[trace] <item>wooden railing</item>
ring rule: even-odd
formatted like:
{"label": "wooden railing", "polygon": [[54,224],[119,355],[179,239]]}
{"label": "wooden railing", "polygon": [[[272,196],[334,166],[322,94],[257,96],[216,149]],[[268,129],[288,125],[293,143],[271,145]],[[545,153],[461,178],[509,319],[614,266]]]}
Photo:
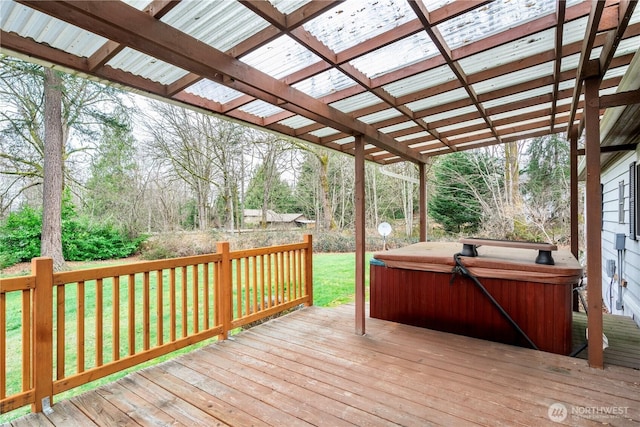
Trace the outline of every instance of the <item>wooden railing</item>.
{"label": "wooden railing", "polygon": [[0,279],[0,414],[31,404],[33,411],[41,411],[49,406],[54,395],[209,338],[225,339],[231,330],[265,318],[301,304],[312,305],[312,237],[307,235],[302,243],[231,252],[227,242],[219,243],[215,254],[54,273],[51,258],[36,258],[32,260],[32,272],[29,276]]}

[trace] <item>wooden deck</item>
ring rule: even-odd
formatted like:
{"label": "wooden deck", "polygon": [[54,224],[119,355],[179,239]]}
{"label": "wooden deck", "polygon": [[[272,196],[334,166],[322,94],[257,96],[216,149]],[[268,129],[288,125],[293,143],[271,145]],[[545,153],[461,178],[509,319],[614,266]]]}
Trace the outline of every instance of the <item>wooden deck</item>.
{"label": "wooden deck", "polygon": [[599,370],[589,368],[584,360],[521,348],[373,319],[367,319],[367,336],[354,335],[354,306],[347,305],[334,308],[306,308],[243,332],[227,341],[213,344],[165,363],[131,374],[116,382],[56,404],[51,415],[33,414],[12,422],[14,426],[43,425],[182,425],[285,426],[308,425],[334,426],[355,425],[387,426],[464,425],[558,425],[549,418],[549,407],[568,410],[565,425],[640,425],[640,371],[614,366]]}
{"label": "wooden deck", "polygon": [[[609,347],[604,350],[604,363],[608,365],[622,366],[640,370],[640,329],[634,321],[630,317],[607,314],[603,314],[603,331],[608,340]],[[587,323],[587,316],[582,312],[579,313],[573,312],[573,335],[574,349],[579,348],[585,341],[585,330]],[[587,357],[587,350],[585,349],[577,356],[586,359]]]}

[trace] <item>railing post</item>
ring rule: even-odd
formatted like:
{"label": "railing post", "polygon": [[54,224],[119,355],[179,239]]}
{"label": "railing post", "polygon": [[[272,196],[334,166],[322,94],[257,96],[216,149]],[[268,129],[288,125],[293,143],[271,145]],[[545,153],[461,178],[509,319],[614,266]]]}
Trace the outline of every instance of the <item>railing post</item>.
{"label": "railing post", "polygon": [[307,246],[305,253],[305,286],[307,295],[307,299],[306,306],[313,306],[313,272],[312,268],[313,250],[312,234],[308,234],[304,236],[304,242]]}
{"label": "railing post", "polygon": [[229,246],[229,242],[218,242],[216,252],[222,256],[220,271],[219,285],[218,292],[215,304],[218,311],[223,328],[223,333],[218,336],[218,340],[226,340],[231,326],[232,316],[232,269]]}
{"label": "railing post", "polygon": [[33,334],[32,357],[34,394],[33,412],[40,412],[52,405],[53,383],[53,259],[48,257],[38,257],[32,259],[32,273],[36,278],[33,303]]}

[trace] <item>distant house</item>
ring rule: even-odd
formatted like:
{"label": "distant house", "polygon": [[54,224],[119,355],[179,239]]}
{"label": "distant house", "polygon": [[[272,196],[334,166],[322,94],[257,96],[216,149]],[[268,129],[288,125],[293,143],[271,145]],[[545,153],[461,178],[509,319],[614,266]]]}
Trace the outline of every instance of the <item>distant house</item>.
{"label": "distant house", "polygon": [[[307,219],[303,214],[295,213],[277,213],[272,210],[266,210],[266,221],[268,227],[274,227],[285,228],[298,227],[313,228],[315,221]],[[262,220],[262,210],[258,209],[246,209],[243,211],[244,219],[244,224],[248,227],[259,226]]]}

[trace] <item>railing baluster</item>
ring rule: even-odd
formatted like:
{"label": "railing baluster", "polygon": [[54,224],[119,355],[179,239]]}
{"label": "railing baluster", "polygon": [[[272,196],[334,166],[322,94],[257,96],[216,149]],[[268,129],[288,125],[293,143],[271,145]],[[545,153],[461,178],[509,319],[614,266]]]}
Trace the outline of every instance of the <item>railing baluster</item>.
{"label": "railing baluster", "polygon": [[172,342],[176,340],[176,269],[172,267],[169,271],[169,276],[170,284],[169,282],[170,289],[169,293],[170,301],[170,341]]}
{"label": "railing baluster", "polygon": [[57,321],[56,330],[56,379],[61,379],[65,377],[66,359],[66,336],[65,293],[66,285],[58,285],[56,291],[56,317]]}
{"label": "railing baluster", "polygon": [[199,289],[198,265],[192,265],[192,290],[193,322],[193,334],[197,333],[199,330],[199,293],[198,291]]}
{"label": "railing baluster", "polygon": [[186,338],[188,331],[187,327],[188,323],[187,298],[187,268],[185,265],[181,270],[181,277],[182,307],[182,336]]}
{"label": "railing baluster", "polygon": [[[236,309],[237,317],[242,317],[242,276],[241,263],[241,259],[235,259],[236,271],[236,287],[235,285],[236,293]],[[235,320],[236,316],[232,311],[231,318]],[[233,292],[233,283],[231,286],[231,292]]]}
{"label": "railing baluster", "polygon": [[163,270],[160,269],[156,271],[156,282],[157,280],[156,289],[157,294],[156,299],[157,331],[157,345],[160,346],[163,344],[163,337],[164,333],[163,322]]}
{"label": "railing baluster", "polygon": [[84,372],[85,368],[85,329],[84,325],[85,313],[85,285],[84,281],[79,281],[77,284],[77,307],[76,312],[77,320],[76,318],[77,326],[77,372],[79,373]]}
{"label": "railing baluster", "polygon": [[115,362],[120,359],[120,276],[116,276],[112,278],[112,342],[112,358]]}
{"label": "railing baluster", "polygon": [[267,259],[267,279],[268,299],[267,304],[268,308],[272,308],[273,299],[272,301],[273,296],[272,287],[272,271],[271,267],[272,263],[272,254],[268,254],[266,255]]}
{"label": "railing baluster", "polygon": [[253,303],[253,313],[256,313],[258,311],[257,296],[258,292],[257,273],[257,257],[251,257],[252,267],[252,277],[253,281],[252,281]]}
{"label": "railing baluster", "polygon": [[95,354],[95,366],[103,366],[103,348],[104,344],[103,335],[103,322],[104,318],[103,313],[103,279],[97,279],[95,284],[96,288],[96,320],[95,325],[96,329],[95,334],[96,349]]}
{"label": "railing baluster", "polygon": [[[250,272],[249,263],[249,259],[244,257],[244,302],[245,310],[243,314],[248,315],[251,313],[250,308],[251,295],[250,292],[250,281],[249,270]],[[241,313],[237,313],[239,318],[243,316]]]}
{"label": "railing baluster", "polygon": [[128,340],[129,354],[130,356],[134,355],[136,351],[135,348],[136,335],[135,324],[135,274],[129,274],[128,277]]}
{"label": "railing baluster", "polygon": [[264,254],[257,257],[260,261],[260,301],[259,305],[261,310],[265,310],[265,279],[266,281],[265,272],[265,264],[264,260],[265,256]]}
{"label": "railing baluster", "polygon": [[203,311],[204,315],[203,322],[203,329],[210,329],[210,318],[209,313],[210,307],[209,284],[209,273],[210,263],[204,263],[203,266]]}
{"label": "railing baluster", "polygon": [[143,309],[142,307],[143,315],[143,349],[147,351],[150,347],[150,297],[149,293],[150,289],[150,275],[148,271],[145,271],[143,275]]}
{"label": "railing baluster", "polygon": [[285,277],[284,257],[285,253],[281,252],[279,254],[279,259],[280,265],[279,263],[280,279],[280,293],[281,291],[280,299],[279,303],[281,304],[285,302],[285,280],[284,275]]}
{"label": "railing baluster", "polygon": [[22,349],[22,386],[21,390],[24,391],[28,390],[31,386],[31,354],[32,350],[31,323],[31,290],[22,290],[22,340],[23,344]]}
{"label": "railing baluster", "polygon": [[6,349],[6,295],[3,291],[0,295],[0,399],[4,399],[6,396],[6,380],[7,376],[6,365],[7,358]]}

